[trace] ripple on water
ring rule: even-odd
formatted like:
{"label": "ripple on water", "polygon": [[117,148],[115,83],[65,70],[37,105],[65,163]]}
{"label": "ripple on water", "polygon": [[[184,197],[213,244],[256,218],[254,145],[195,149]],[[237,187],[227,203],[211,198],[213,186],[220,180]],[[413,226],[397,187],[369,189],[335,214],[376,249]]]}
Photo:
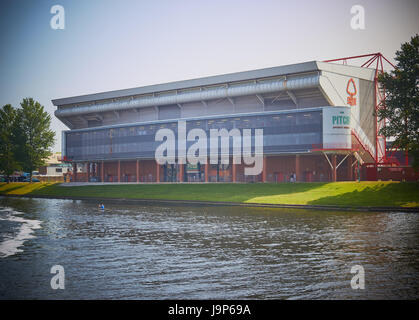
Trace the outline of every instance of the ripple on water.
{"label": "ripple on water", "polygon": [[10,256],[17,254],[15,253],[23,252],[22,248],[26,240],[31,239],[36,237],[33,234],[35,229],[41,229],[41,221],[37,220],[30,219],[26,219],[22,217],[23,213],[19,212],[7,207],[0,207],[0,220],[7,222],[1,225],[2,229],[0,231],[2,233],[2,237],[0,245],[0,258],[4,258]]}
{"label": "ripple on water", "polygon": [[[26,200],[16,198],[0,216],[4,224],[1,234],[5,240],[10,232],[16,238],[24,224],[26,229],[21,245],[14,250],[23,249],[22,257],[31,257],[23,261],[15,259],[0,259],[0,269],[2,285],[7,291],[0,290],[0,297],[42,298],[141,299],[218,299],[276,299],[401,298],[419,298],[418,277],[418,215],[407,213],[367,213],[317,212],[296,210],[222,207],[140,206],[107,203],[105,213],[97,212],[97,202],[37,199]],[[49,269],[54,264],[63,265],[66,271],[66,290],[53,294],[48,288],[50,278]],[[365,267],[367,290],[356,292],[350,288],[351,268],[356,263]],[[33,231],[40,226],[42,220],[42,229],[31,242],[37,245],[29,246],[24,242],[34,235]],[[11,212],[25,212],[24,215]],[[13,287],[17,283],[20,289]]]}

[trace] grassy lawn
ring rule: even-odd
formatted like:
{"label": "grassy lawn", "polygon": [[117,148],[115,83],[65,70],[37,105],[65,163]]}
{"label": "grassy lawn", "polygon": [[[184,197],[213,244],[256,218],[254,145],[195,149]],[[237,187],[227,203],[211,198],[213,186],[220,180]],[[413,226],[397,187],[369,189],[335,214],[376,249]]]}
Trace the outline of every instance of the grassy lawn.
{"label": "grassy lawn", "polygon": [[57,184],[45,183],[0,183],[0,194],[59,196],[114,198],[190,200],[239,202],[244,203],[299,204],[318,205],[330,205],[350,207],[372,206],[414,207],[419,206],[419,183],[381,182],[338,182],[336,183],[252,184],[182,184],[116,185],[62,187]]}

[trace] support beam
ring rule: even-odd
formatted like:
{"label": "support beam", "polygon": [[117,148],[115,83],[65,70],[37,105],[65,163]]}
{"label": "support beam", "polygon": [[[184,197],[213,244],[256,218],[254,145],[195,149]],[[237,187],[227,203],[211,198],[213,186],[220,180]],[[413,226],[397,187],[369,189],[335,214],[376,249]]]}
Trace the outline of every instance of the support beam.
{"label": "support beam", "polygon": [[208,105],[206,101],[202,100],[201,99],[201,103],[204,105],[205,109],[205,115],[209,114],[208,113]]}
{"label": "support beam", "polygon": [[326,153],[322,152],[329,164],[332,169],[333,167],[333,166],[328,157]]}
{"label": "support beam", "polygon": [[180,111],[181,118],[183,118],[184,114],[183,116],[183,105],[181,103],[177,103],[178,106]]}
{"label": "support beam", "polygon": [[283,92],[281,92],[276,96],[275,96],[271,103],[273,104],[273,103],[281,97]]}
{"label": "support beam", "polygon": [[257,99],[260,101],[263,107],[264,109],[265,107],[265,101],[263,97],[261,95],[257,94],[256,95]]}
{"label": "support beam", "polygon": [[358,152],[354,152],[354,156],[357,161],[359,161],[359,162],[362,166],[364,163],[363,159],[362,158],[359,154]]}
{"label": "support beam", "polygon": [[179,182],[184,182],[184,164],[179,164]]}
{"label": "support beam", "polygon": [[138,183],[140,182],[139,175],[140,171],[139,173],[139,161],[137,158],[136,163],[136,182]]}
{"label": "support beam", "polygon": [[237,182],[237,164],[232,163],[232,181],[233,183]]}
{"label": "support beam", "polygon": [[332,155],[332,181],[335,182],[337,181],[337,168],[336,163],[337,159],[337,155],[333,154],[335,155]]}
{"label": "support beam", "polygon": [[350,154],[347,154],[339,163],[336,167],[337,170],[341,164],[346,160],[346,157],[347,159]]}
{"label": "support beam", "polygon": [[88,161],[86,164],[87,171],[86,169],[86,182],[89,182],[90,176],[90,164]]}
{"label": "support beam", "polygon": [[68,128],[72,129],[74,126],[72,122],[67,119],[63,118],[59,118]]}
{"label": "support beam", "polygon": [[332,161],[330,161],[326,153],[323,152],[324,155],[330,166],[332,173],[332,181],[336,181],[337,176],[336,173],[337,166],[336,165],[336,155],[332,155],[331,157]]}
{"label": "support beam", "polygon": [[102,161],[101,164],[101,182],[104,182],[104,161]]}
{"label": "support beam", "polygon": [[117,172],[118,176],[117,178],[117,182],[120,182],[121,172],[121,163],[119,159],[118,161],[118,165]]}
{"label": "support beam", "polygon": [[210,164],[209,163],[209,159],[207,159],[207,163],[205,165],[205,182],[209,182],[209,168]]}
{"label": "support beam", "polygon": [[352,163],[351,167],[352,166],[353,168],[356,164],[357,166],[358,161],[356,158]]}
{"label": "support beam", "polygon": [[78,119],[83,122],[83,123],[86,127],[88,125],[88,121],[83,117],[82,116],[78,116]]}
{"label": "support beam", "polygon": [[73,182],[77,182],[77,164],[75,161],[73,164]]}
{"label": "support beam", "polygon": [[298,106],[298,101],[296,97],[293,92],[292,92],[288,90],[286,92],[291,99],[294,103],[297,108]]}
{"label": "support beam", "polygon": [[[351,154],[347,154],[336,166],[336,163],[337,155],[333,155],[332,157],[332,161],[331,165],[333,176],[332,174],[333,181],[337,181],[337,170],[340,166],[350,155]],[[348,166],[350,169],[352,168],[350,160],[350,157],[348,160]]]}
{"label": "support beam", "polygon": [[160,181],[160,166],[156,161],[156,182],[159,183]]}
{"label": "support beam", "polygon": [[229,97],[227,97],[228,101],[232,104],[233,107],[235,107],[235,103],[233,98]]}

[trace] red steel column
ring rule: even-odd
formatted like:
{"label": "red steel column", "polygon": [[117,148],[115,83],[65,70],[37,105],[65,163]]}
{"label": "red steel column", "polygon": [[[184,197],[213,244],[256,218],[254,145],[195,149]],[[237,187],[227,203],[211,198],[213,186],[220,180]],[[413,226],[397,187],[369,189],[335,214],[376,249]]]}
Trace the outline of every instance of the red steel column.
{"label": "red steel column", "polygon": [[209,164],[210,166],[209,161],[209,159],[207,159],[207,163],[205,165],[205,182],[208,182],[209,180],[209,175],[208,177],[209,171]]}
{"label": "red steel column", "polygon": [[265,156],[263,156],[263,165],[262,178],[262,182],[267,182],[267,157]]}
{"label": "red steel column", "polygon": [[232,178],[234,184],[237,180],[237,164],[234,164],[233,162],[232,167]]}
{"label": "red steel column", "polygon": [[120,161],[119,159],[118,161],[118,165],[117,172],[118,174],[117,181],[120,182],[120,168],[121,170],[120,166],[121,168]]}
{"label": "red steel column", "polygon": [[296,182],[300,181],[300,156],[298,155],[296,155],[295,166]]}
{"label": "red steel column", "polygon": [[179,182],[184,182],[184,164],[179,164]]}
{"label": "red steel column", "polygon": [[74,162],[73,165],[73,182],[77,182],[77,163]]}
{"label": "red steel column", "polygon": [[160,182],[160,166],[156,161],[156,182]]}
{"label": "red steel column", "polygon": [[137,158],[136,163],[136,181],[138,184],[140,180],[139,177],[139,161]]}
{"label": "red steel column", "polygon": [[104,182],[104,161],[102,161],[101,164],[101,182]]}
{"label": "red steel column", "polygon": [[87,162],[86,167],[87,167],[86,174],[86,182],[89,182],[90,174],[90,164],[91,163]]}

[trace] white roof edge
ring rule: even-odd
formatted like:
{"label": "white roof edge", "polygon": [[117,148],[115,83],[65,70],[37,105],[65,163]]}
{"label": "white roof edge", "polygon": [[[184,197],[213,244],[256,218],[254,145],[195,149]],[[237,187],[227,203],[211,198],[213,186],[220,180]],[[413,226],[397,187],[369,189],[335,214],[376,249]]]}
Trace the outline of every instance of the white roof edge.
{"label": "white roof edge", "polygon": [[232,73],[186,80],[177,81],[165,83],[125,89],[76,96],[56,99],[52,100],[53,105],[58,106],[67,105],[116,98],[121,98],[136,95],[140,95],[168,91],[186,89],[190,88],[236,82],[277,76],[281,76],[316,71],[325,71],[355,77],[366,80],[374,81],[375,69],[317,61],[309,61],[307,62],[273,67]]}
{"label": "white roof edge", "polygon": [[375,73],[375,69],[356,66],[347,65],[317,61],[316,63],[319,70],[343,75],[350,76],[370,81],[374,81]]}
{"label": "white roof edge", "polygon": [[179,81],[140,87],[103,92],[57,99],[52,100],[53,105],[57,106],[81,103],[85,102],[110,99],[115,98],[130,97],[128,96],[147,94],[168,91],[184,89],[203,86],[207,86],[256,79],[302,73],[313,71],[319,71],[318,66],[316,61],[311,61],[300,63],[287,65],[267,68],[219,75]]}

